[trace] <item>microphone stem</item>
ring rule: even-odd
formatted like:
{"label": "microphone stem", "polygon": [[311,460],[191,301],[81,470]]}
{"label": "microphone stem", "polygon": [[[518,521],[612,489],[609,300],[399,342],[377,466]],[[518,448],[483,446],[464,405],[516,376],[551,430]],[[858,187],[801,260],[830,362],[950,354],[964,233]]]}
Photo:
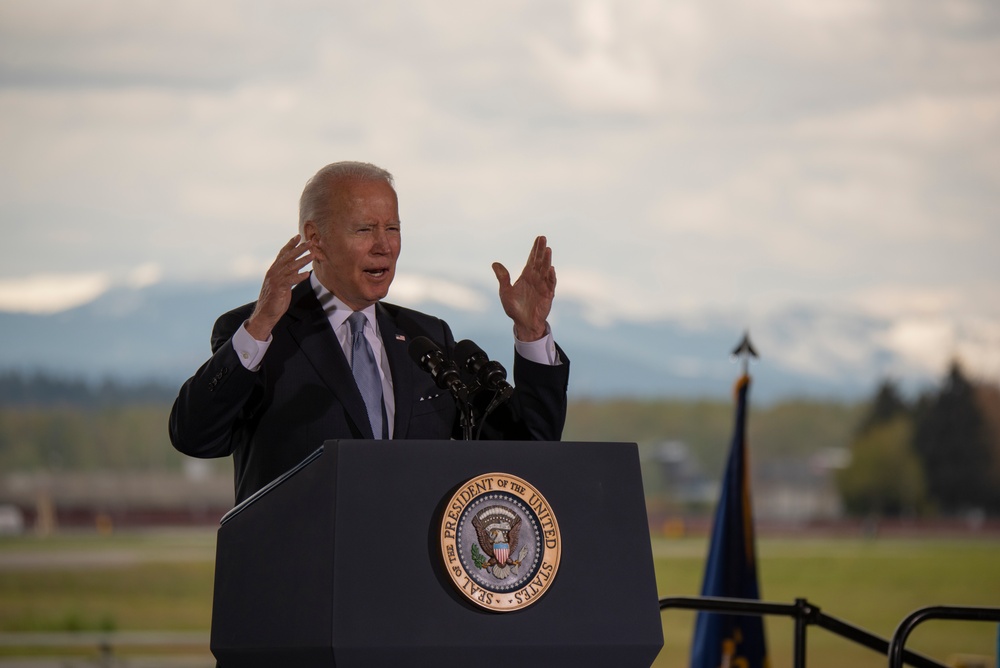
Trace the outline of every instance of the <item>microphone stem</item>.
{"label": "microphone stem", "polygon": [[[473,440],[473,431],[475,426],[474,421],[474,414],[471,402],[456,400],[461,414],[460,421],[463,431],[463,440],[468,441]],[[477,434],[476,440],[479,439]]]}
{"label": "microphone stem", "polygon": [[495,392],[493,397],[484,412],[476,433],[476,440],[480,440],[481,436],[481,432],[487,418],[507,397],[503,392],[499,390]]}

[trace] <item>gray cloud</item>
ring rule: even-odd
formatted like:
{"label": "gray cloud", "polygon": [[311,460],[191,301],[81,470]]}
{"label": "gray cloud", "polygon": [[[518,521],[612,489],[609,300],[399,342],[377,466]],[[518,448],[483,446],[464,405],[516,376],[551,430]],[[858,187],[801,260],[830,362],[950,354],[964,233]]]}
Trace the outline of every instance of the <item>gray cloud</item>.
{"label": "gray cloud", "polygon": [[593,295],[606,317],[738,306],[760,314],[779,303],[846,303],[898,311],[897,303],[871,295],[941,296],[935,313],[960,333],[982,318],[1000,322],[1000,274],[993,249],[1000,247],[1000,69],[1000,6],[987,0],[932,3],[854,0],[730,2],[513,2],[494,7],[452,3],[213,2],[139,3],[107,1],[0,4],[0,267],[3,280],[54,272],[123,276],[153,262],[167,278],[217,278],[265,263],[294,231],[298,191],[315,168],[338,158],[360,158],[382,163],[397,174],[405,233],[401,271],[489,285],[493,259],[518,267],[535,233],[549,235],[565,292]]}

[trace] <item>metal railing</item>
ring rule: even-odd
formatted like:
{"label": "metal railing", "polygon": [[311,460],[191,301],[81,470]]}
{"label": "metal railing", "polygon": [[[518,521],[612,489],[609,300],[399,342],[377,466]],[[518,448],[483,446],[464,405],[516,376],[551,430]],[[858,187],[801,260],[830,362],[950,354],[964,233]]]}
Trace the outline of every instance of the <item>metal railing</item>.
{"label": "metal railing", "polygon": [[[918,668],[948,668],[947,666],[921,654],[904,649],[909,636],[918,625],[931,620],[979,621],[1000,622],[1000,608],[983,607],[931,606],[915,610],[900,623],[890,641],[861,628],[825,613],[817,606],[799,597],[793,604],[772,603],[746,599],[711,597],[666,597],[659,599],[659,610],[682,609],[716,613],[755,616],[784,616],[794,619],[793,668],[806,668],[807,628],[817,626],[888,657],[888,668],[901,668],[904,663]],[[113,666],[114,650],[129,647],[160,648],[187,648],[208,651],[208,633],[192,632],[78,632],[42,633],[0,633],[0,648],[98,649],[98,665]]]}
{"label": "metal railing", "polygon": [[888,651],[889,655],[889,668],[900,668],[906,653],[904,646],[907,639],[916,626],[931,619],[965,621],[981,621],[1000,622],[1000,608],[979,607],[943,606],[929,606],[914,611],[903,620],[895,631]]}
{"label": "metal railing", "polygon": [[[666,597],[659,599],[660,610],[684,609],[728,614],[758,616],[774,615],[794,618],[793,663],[794,668],[806,668],[806,652],[807,630],[810,625],[817,626],[884,655],[889,656],[891,644],[888,640],[823,612],[819,607],[802,598],[797,598],[794,604],[771,603],[745,599],[713,597]],[[921,654],[903,649],[902,644],[905,639],[905,634],[897,650],[901,661],[917,668],[948,668],[947,666]]]}

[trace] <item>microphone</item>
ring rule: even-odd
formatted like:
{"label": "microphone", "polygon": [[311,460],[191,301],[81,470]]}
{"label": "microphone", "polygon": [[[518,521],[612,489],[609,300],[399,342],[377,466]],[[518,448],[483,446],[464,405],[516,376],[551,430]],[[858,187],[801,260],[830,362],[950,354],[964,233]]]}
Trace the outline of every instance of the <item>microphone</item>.
{"label": "microphone", "polygon": [[461,379],[458,367],[454,361],[446,359],[441,349],[427,337],[419,336],[412,340],[408,348],[409,354],[421,369],[431,374],[437,386],[442,389],[448,389],[458,398],[467,399],[468,389]]}
{"label": "microphone", "polygon": [[506,381],[507,375],[506,370],[499,362],[490,360],[485,352],[474,342],[466,339],[459,342],[455,349],[455,358],[470,372],[476,376],[481,386],[500,394],[503,400],[509,399],[515,389]]}

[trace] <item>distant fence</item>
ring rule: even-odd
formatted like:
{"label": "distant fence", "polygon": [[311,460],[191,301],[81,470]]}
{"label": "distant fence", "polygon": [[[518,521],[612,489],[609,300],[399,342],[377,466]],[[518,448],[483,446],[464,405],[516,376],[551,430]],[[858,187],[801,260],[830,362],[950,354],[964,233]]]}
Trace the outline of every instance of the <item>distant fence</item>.
{"label": "distant fence", "polygon": [[[173,632],[149,631],[145,632],[38,632],[0,633],[0,667],[20,665],[12,654],[12,649],[30,653],[32,666],[99,666],[103,668],[130,666],[183,666],[190,668],[216,665],[209,649],[209,634],[205,632]],[[88,657],[77,664],[71,663],[67,658],[84,656]],[[45,651],[57,656],[46,664]],[[152,664],[149,656],[159,657]]]}

